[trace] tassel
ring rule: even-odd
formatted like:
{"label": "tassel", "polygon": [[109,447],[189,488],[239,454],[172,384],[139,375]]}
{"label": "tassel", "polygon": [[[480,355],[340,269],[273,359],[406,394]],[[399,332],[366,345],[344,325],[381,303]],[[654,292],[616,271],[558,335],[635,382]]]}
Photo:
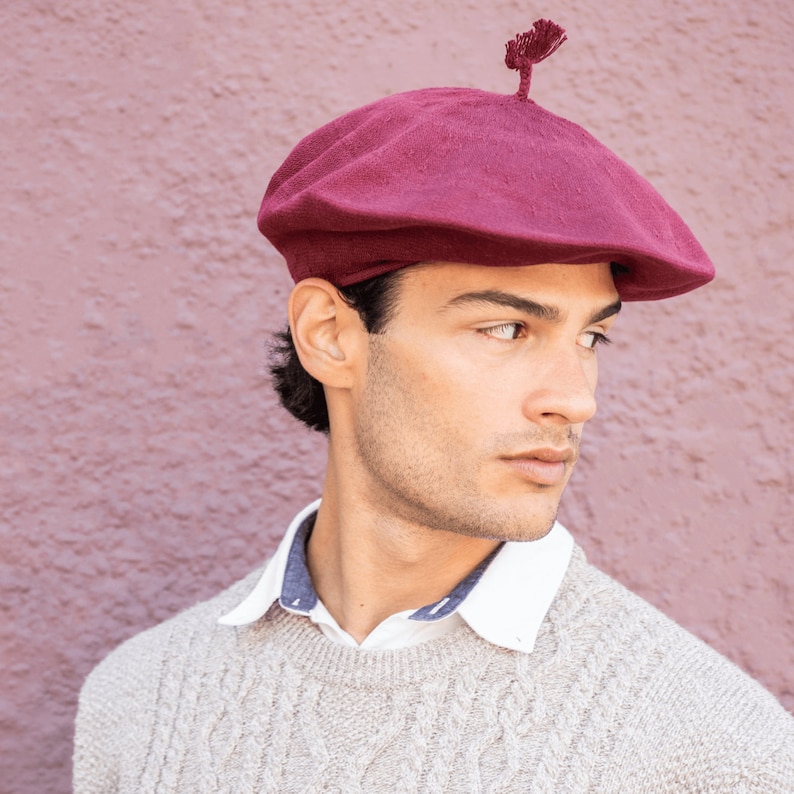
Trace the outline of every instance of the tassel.
{"label": "tassel", "polygon": [[516,96],[522,100],[528,100],[528,96],[533,66],[553,54],[567,38],[564,29],[552,21],[545,19],[539,19],[533,23],[532,30],[516,35],[515,39],[506,43],[506,51],[505,62],[508,68],[520,71],[520,84]]}

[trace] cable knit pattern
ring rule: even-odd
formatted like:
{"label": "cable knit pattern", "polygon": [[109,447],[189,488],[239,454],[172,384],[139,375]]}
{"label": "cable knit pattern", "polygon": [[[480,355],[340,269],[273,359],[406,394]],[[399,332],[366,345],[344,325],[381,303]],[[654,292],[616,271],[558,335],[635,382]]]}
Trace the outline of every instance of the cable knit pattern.
{"label": "cable knit pattern", "polygon": [[724,659],[615,582],[588,565],[578,548],[531,655],[489,645],[465,625],[444,637],[400,651],[365,651],[333,644],[306,619],[274,607],[258,623],[235,629],[215,622],[253,587],[259,571],[214,599],[136,637],[113,652],[89,677],[82,692],[75,741],[75,794],[174,792],[280,792],[460,792],[526,792],[556,794],[682,794],[697,792],[787,794],[794,792],[794,721],[767,692]]}

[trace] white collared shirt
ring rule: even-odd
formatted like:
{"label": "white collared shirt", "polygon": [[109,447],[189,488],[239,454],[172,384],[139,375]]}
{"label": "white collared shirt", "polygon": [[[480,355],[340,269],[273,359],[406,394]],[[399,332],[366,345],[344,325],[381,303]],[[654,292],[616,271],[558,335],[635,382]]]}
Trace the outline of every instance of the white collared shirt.
{"label": "white collared shirt", "polygon": [[391,650],[418,644],[452,631],[464,622],[483,639],[498,646],[527,653],[532,651],[540,627],[561,584],[569,563],[574,543],[571,534],[557,521],[545,537],[531,542],[506,542],[439,602],[418,609],[399,612],[382,621],[360,644],[341,628],[316,595],[308,573],[305,558],[305,541],[320,503],[318,499],[297,514],[253,590],[237,607],[219,619],[219,623],[232,626],[246,625],[260,619],[276,600],[287,611],[307,617],[331,640],[340,644],[368,649]]}

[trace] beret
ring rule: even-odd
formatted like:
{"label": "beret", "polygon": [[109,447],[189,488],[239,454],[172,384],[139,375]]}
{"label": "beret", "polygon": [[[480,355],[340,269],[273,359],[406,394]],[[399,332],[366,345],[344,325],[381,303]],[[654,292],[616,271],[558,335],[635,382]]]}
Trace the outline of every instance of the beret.
{"label": "beret", "polygon": [[342,115],[301,140],[273,176],[259,210],[258,228],[284,256],[295,282],[314,275],[342,287],[422,261],[451,261],[493,266],[519,266],[548,263],[616,263],[616,286],[623,301],[659,299],[685,293],[713,279],[714,266],[685,223],[648,182],[580,126],[546,110],[527,98],[531,67],[565,41],[563,30],[547,20],[538,20],[533,30],[508,43],[507,65],[517,62],[516,49],[543,26],[553,25],[558,34],[540,57],[530,55],[518,66],[522,83],[516,96],[463,88],[431,88],[392,95]]}

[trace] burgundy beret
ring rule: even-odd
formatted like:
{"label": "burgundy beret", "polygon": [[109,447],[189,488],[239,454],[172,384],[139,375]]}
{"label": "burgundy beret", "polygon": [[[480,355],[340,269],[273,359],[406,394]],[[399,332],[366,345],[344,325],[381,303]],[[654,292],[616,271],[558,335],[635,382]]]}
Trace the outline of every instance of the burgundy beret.
{"label": "burgundy beret", "polygon": [[320,128],[298,144],[272,178],[259,210],[258,228],[284,256],[295,281],[315,275],[342,287],[421,261],[450,261],[495,266],[518,266],[547,263],[583,264],[610,261],[622,266],[615,282],[622,300],[653,300],[685,293],[713,279],[713,265],[686,225],[649,183],[581,127],[542,108],[526,97],[531,66],[563,42],[564,34],[541,56],[519,64],[522,80],[518,95],[508,96],[462,88],[432,88],[393,95],[353,111]]}

